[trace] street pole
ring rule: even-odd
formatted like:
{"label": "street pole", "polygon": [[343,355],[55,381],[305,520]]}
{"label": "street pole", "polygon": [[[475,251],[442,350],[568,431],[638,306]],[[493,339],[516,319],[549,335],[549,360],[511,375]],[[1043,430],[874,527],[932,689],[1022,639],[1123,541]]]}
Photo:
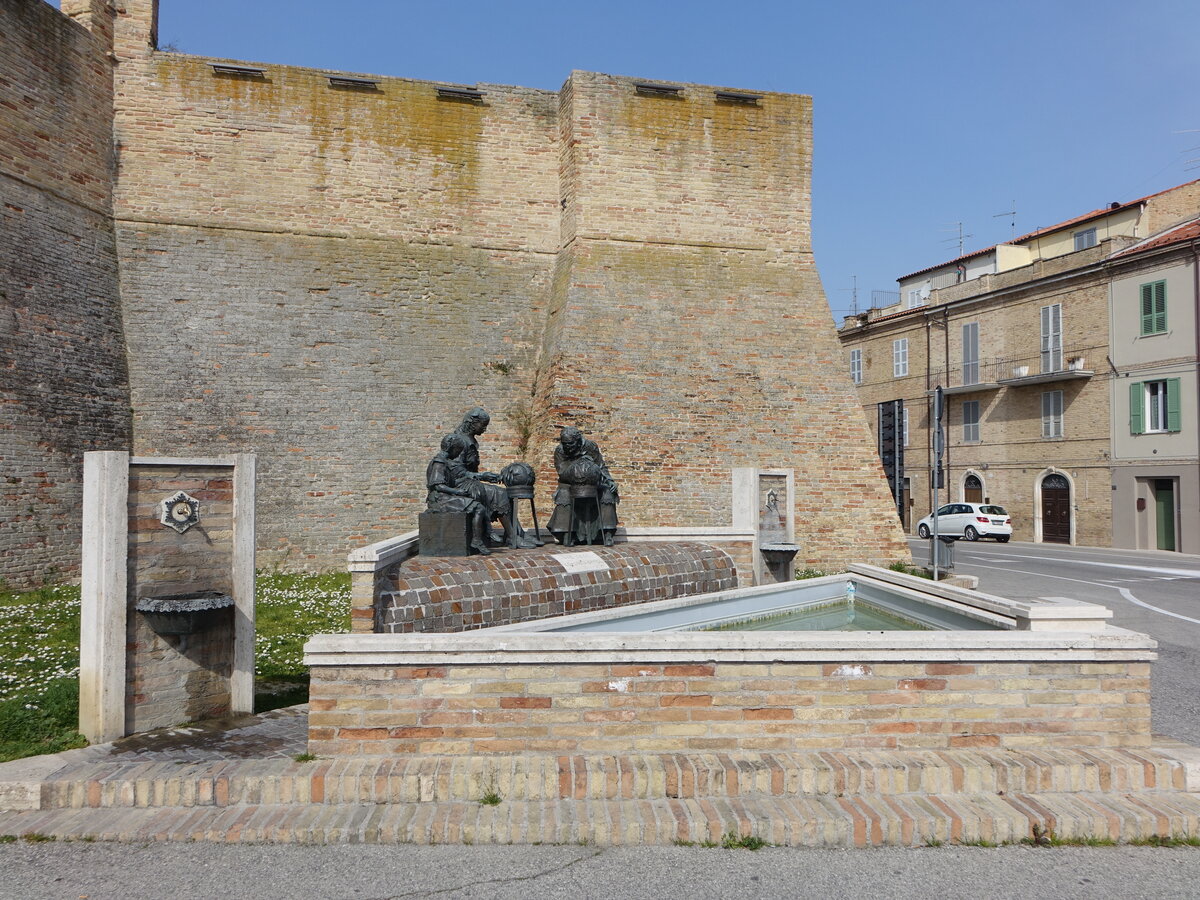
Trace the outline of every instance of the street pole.
{"label": "street pole", "polygon": [[934,419],[935,423],[934,438],[935,467],[932,474],[933,486],[933,494],[932,539],[929,547],[933,570],[933,579],[936,583],[939,579],[939,563],[938,544],[940,535],[938,514],[939,502],[938,480],[941,472],[944,449],[944,432],[942,422],[944,411],[944,391],[940,385],[935,389],[934,406]]}

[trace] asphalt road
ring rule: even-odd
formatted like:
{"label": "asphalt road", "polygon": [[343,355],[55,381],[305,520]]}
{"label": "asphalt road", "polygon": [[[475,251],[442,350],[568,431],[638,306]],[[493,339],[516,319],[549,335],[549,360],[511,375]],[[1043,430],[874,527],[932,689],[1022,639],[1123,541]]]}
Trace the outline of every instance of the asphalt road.
{"label": "asphalt road", "polygon": [[0,898],[15,900],[295,900],[399,900],[403,898],[638,898],[704,900],[711,898],[816,898],[823,900],[926,900],[930,898],[1044,898],[1079,900],[1195,897],[1200,883],[1200,850],[1193,848],[967,848],[883,849],[850,851],[765,849],[759,851],[666,847],[600,849],[588,847],[259,846],[206,844],[118,845],[76,844],[0,845]]}
{"label": "asphalt road", "polygon": [[[1011,598],[1068,597],[1104,605],[1113,611],[1112,624],[1148,634],[1160,644],[1152,678],[1152,710],[1154,731],[1200,746],[1200,557],[1162,551],[1138,551],[982,540],[974,543],[959,540],[955,545],[955,572],[979,577],[979,590]],[[928,561],[928,542],[914,538],[909,541],[915,560],[923,564]]]}

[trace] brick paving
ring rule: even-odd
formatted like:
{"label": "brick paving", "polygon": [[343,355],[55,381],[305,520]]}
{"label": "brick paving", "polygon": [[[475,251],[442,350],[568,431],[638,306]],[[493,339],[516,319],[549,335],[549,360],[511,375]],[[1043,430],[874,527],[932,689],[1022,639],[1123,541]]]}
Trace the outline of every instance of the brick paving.
{"label": "brick paving", "polygon": [[107,759],[136,759],[140,761],[191,761],[289,758],[306,750],[308,705],[304,704],[259,714],[214,720],[192,725],[160,729],[132,736],[90,749]]}
{"label": "brick paving", "polygon": [[0,834],[42,833],[62,839],[327,843],[575,843],[618,845],[720,842],[726,834],[755,835],[772,844],[809,847],[916,846],[932,843],[1000,843],[1031,838],[1043,829],[1061,839],[1098,838],[1120,841],[1200,835],[1200,750],[1164,740],[1153,750],[978,750],[578,755],[395,756],[305,760],[292,758],[304,751],[305,706],[225,722],[169,729],[67,753],[0,764],[0,815]]}

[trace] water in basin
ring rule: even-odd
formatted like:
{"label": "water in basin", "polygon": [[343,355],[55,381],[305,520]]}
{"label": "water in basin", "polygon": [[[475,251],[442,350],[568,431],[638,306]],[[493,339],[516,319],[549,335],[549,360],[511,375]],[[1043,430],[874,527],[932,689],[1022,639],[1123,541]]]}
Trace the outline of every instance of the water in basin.
{"label": "water in basin", "polygon": [[830,631],[933,630],[930,625],[889,613],[861,601],[844,600],[836,602],[760,616],[751,617],[701,628],[705,631]]}

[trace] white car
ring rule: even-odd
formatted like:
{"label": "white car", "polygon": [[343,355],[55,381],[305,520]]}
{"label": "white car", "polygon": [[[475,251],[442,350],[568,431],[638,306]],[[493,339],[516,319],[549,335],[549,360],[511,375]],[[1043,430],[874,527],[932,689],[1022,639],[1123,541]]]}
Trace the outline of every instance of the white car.
{"label": "white car", "polygon": [[[999,542],[1009,542],[1012,532],[1012,520],[1003,507],[989,504],[965,503],[950,503],[939,508],[937,514],[939,535],[964,538],[969,541],[975,541],[983,537],[993,537]],[[933,532],[933,514],[919,520],[916,533],[922,538],[928,538]]]}

